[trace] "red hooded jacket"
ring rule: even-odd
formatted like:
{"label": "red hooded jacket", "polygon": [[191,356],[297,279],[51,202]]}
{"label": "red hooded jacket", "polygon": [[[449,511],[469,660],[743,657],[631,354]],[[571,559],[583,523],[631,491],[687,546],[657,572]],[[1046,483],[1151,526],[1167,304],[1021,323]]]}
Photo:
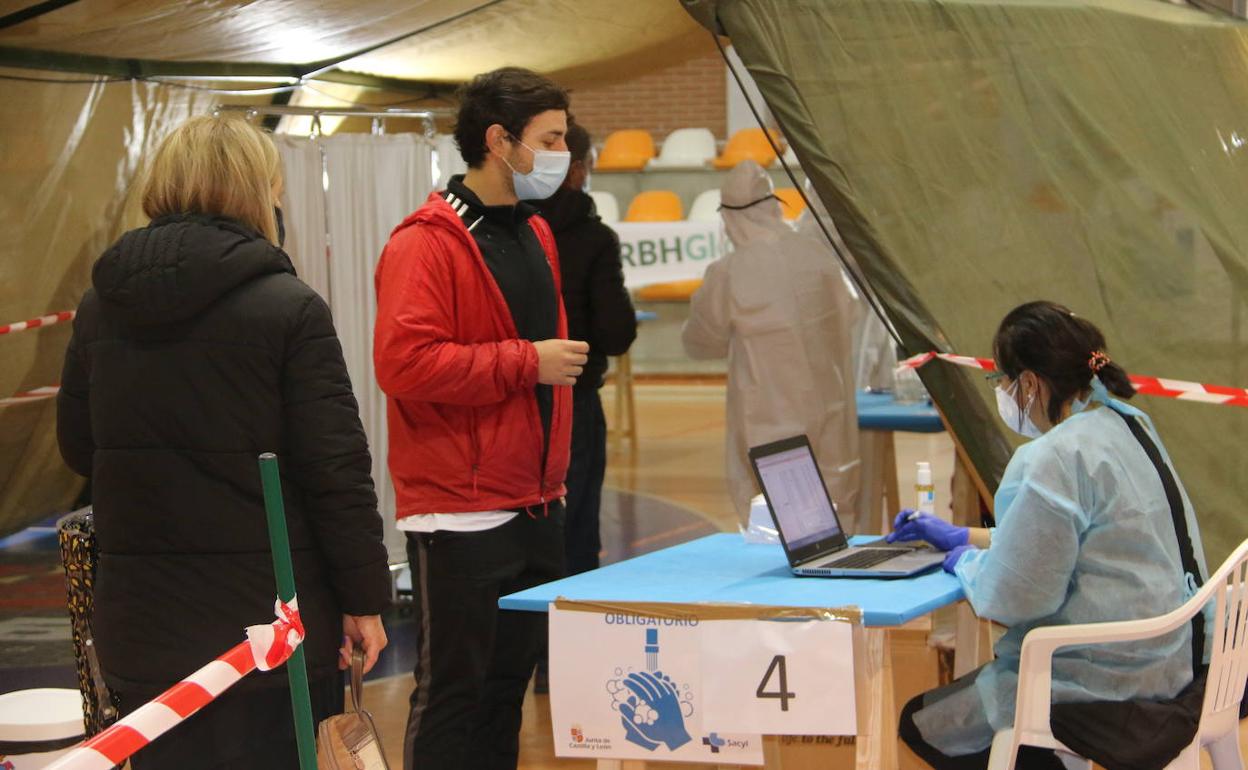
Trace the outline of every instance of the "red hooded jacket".
{"label": "red hooded jacket", "polygon": [[[374,342],[375,374],[388,399],[389,467],[395,487],[398,518],[427,513],[454,513],[509,509],[545,503],[563,496],[570,445],[572,399],[570,386],[554,386],[548,455],[543,469],[543,430],[534,388],[538,379],[538,355],[533,343],[519,337],[509,309],[471,234],[450,205],[437,192],[393,231],[378,263],[375,280],[378,302]],[[528,220],[543,247],[552,270],[558,304],[558,337],[567,338],[567,321],[561,297],[561,279],[555,241],[546,221],[535,215]]]}

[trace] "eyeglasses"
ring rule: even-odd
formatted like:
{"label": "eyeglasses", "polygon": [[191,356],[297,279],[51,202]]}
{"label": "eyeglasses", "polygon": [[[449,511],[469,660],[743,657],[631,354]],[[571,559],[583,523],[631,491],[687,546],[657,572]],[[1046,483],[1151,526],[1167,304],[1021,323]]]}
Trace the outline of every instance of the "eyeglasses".
{"label": "eyeglasses", "polygon": [[1007,376],[1003,371],[998,370],[987,373],[984,378],[991,384],[996,385],[1003,379],[1007,378]]}

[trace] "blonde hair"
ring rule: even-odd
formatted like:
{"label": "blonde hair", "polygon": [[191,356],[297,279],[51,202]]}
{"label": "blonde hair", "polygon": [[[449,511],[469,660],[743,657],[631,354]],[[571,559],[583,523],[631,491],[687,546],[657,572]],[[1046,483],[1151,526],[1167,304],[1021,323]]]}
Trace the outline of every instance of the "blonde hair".
{"label": "blonde hair", "polygon": [[144,213],[152,219],[171,214],[195,213],[228,217],[247,225],[276,245],[278,237],[274,211],[273,191],[280,187],[281,176],[279,155],[271,139],[244,119],[236,117],[201,116],[191,119],[177,128],[163,140],[151,160],[141,184],[141,200]]}

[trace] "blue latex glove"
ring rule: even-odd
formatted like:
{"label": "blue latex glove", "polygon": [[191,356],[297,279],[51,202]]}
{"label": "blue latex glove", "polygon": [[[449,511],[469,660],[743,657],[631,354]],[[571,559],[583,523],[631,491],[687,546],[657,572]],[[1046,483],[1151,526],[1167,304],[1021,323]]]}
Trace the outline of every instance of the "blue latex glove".
{"label": "blue latex glove", "polygon": [[947,551],[969,543],[969,528],[956,526],[928,514],[907,509],[900,512],[895,519],[892,532],[885,537],[887,542],[923,540],[940,550]]}
{"label": "blue latex glove", "polygon": [[955,574],[955,568],[958,562],[966,552],[978,549],[974,546],[964,544],[957,546],[949,551],[943,563],[943,569],[950,574]]}

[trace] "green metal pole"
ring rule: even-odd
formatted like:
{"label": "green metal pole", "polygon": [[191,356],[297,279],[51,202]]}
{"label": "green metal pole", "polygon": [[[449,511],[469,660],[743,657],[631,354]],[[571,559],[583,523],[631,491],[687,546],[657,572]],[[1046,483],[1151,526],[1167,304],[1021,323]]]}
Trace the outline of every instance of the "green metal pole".
{"label": "green metal pole", "polygon": [[[283,602],[289,603],[296,595],[292,561],[284,511],[277,457],[272,452],[259,455],[259,463],[278,594]],[[298,748],[300,770],[316,770],[317,762],[314,729],[304,651],[300,645],[286,663],[289,680]]]}

